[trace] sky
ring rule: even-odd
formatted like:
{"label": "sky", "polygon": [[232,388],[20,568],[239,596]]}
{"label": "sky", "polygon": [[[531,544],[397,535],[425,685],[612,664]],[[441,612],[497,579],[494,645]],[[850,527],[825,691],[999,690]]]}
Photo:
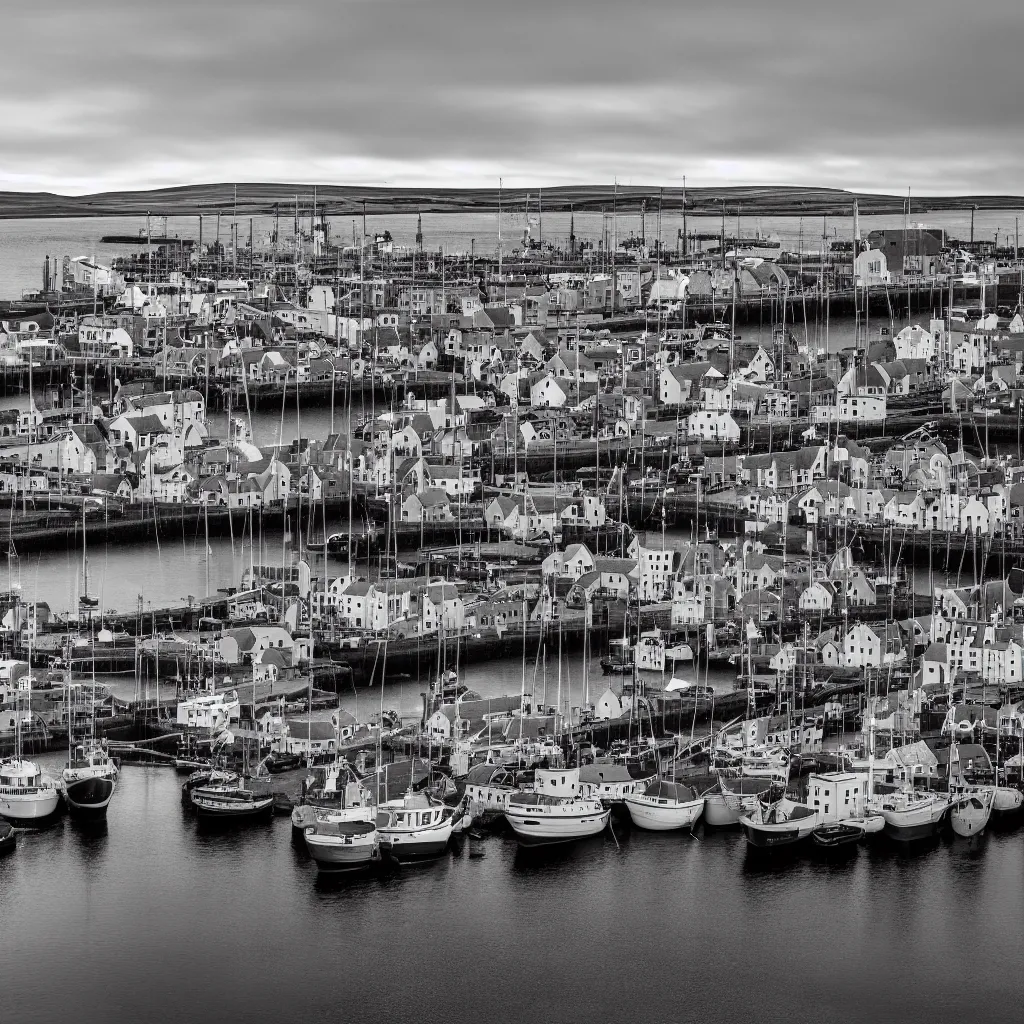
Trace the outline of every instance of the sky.
{"label": "sky", "polygon": [[3,0],[4,56],[0,63],[0,190],[82,193],[208,182],[263,181],[409,186],[532,186],[611,183],[658,185],[797,184],[914,194],[1020,193],[1024,153],[1024,62],[1019,56],[1024,19],[1022,0],[892,0],[837,4],[832,0],[575,1],[545,0],[202,0]]}

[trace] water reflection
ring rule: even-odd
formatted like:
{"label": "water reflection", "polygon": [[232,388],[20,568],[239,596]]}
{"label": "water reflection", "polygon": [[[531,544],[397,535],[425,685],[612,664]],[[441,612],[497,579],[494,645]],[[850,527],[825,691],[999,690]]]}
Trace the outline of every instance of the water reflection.
{"label": "water reflection", "polygon": [[109,832],[109,825],[106,816],[88,818],[69,815],[67,830],[75,841],[79,849],[88,857],[94,857],[101,853],[107,844]]}
{"label": "water reflection", "polygon": [[[592,869],[618,850],[611,836],[607,831],[598,835],[573,842],[533,846],[524,846],[517,843],[512,863],[513,870],[516,874],[555,878],[568,875],[576,877],[579,871]],[[512,844],[514,839],[507,839]]]}

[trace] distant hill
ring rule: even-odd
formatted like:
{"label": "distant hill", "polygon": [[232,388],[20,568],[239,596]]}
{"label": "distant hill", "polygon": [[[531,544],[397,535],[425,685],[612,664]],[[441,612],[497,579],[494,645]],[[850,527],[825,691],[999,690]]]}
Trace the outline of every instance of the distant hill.
{"label": "distant hill", "polygon": [[[498,189],[429,189],[323,185],[308,183],[221,183],[76,196],[26,192],[0,192],[0,219],[25,218],[145,215],[193,215],[236,211],[245,216],[273,213],[276,205],[283,216],[295,207],[296,199],[307,211],[314,195],[328,214],[353,214],[365,209],[368,214],[432,212],[496,211],[499,200]],[[851,192],[837,189],[778,186],[736,186],[716,188],[687,188],[686,210],[699,215],[721,214],[723,203],[727,213],[751,215],[849,215],[856,197],[862,214],[899,214],[904,210],[905,197]],[[618,185],[545,187],[541,193],[544,211],[594,211],[607,210],[638,211],[644,201],[649,211],[681,209],[682,189]],[[1023,208],[1024,196],[924,196],[912,198],[912,213],[977,209],[982,210]],[[535,209],[540,189],[502,189],[502,207],[522,210],[528,198]]]}

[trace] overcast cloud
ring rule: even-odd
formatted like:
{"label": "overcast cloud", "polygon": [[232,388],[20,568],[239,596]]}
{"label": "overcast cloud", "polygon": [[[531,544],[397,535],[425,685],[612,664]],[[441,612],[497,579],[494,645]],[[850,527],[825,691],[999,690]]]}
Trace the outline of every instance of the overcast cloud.
{"label": "overcast cloud", "polygon": [[915,3],[869,0],[843,5],[786,0],[663,2],[428,0],[215,0],[157,3],[151,0],[6,0],[2,16],[7,45],[0,66],[0,188],[83,192],[217,181],[315,181],[341,184],[446,185],[545,185],[618,181],[635,184],[751,184],[808,184],[884,191],[1020,193],[1024,155],[1020,46],[1024,35],[1024,7],[1019,0]]}

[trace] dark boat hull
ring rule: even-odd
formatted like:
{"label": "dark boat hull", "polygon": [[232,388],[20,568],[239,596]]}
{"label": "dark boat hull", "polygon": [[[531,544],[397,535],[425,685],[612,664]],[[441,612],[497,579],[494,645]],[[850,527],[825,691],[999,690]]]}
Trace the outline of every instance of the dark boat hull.
{"label": "dark boat hull", "polygon": [[886,821],[884,828],[885,835],[898,842],[911,842],[931,838],[937,832],[937,823],[927,822],[910,826],[895,826]]}
{"label": "dark boat hull", "polygon": [[757,849],[773,849],[795,845],[803,839],[800,830],[796,828],[784,830],[767,831],[744,825],[744,830],[748,844]]}
{"label": "dark boat hull", "polygon": [[865,833],[863,829],[851,826],[847,827],[815,829],[811,834],[812,841],[817,848],[828,850],[854,846],[864,837]]}
{"label": "dark boat hull", "polygon": [[6,822],[0,821],[0,855],[8,854],[16,849],[17,834],[13,827]]}
{"label": "dark boat hull", "polygon": [[274,759],[268,758],[265,763],[267,770],[272,774],[280,774],[301,767],[301,759],[297,756]]}
{"label": "dark boat hull", "polygon": [[95,816],[104,815],[115,790],[115,779],[110,776],[97,776],[66,784],[65,795],[70,813],[86,816]]}
{"label": "dark boat hull", "polygon": [[211,807],[193,801],[194,808],[199,818],[209,822],[226,822],[251,820],[259,818],[269,818],[273,812],[273,799],[248,802],[239,801],[236,805],[229,807]]}
{"label": "dark boat hull", "polygon": [[439,839],[407,845],[380,842],[381,857],[397,863],[412,863],[439,858],[448,850],[448,839],[441,840]]}
{"label": "dark boat hull", "polygon": [[632,674],[634,670],[633,664],[614,661],[607,659],[602,659],[600,663],[603,674],[608,675],[623,675]]}

